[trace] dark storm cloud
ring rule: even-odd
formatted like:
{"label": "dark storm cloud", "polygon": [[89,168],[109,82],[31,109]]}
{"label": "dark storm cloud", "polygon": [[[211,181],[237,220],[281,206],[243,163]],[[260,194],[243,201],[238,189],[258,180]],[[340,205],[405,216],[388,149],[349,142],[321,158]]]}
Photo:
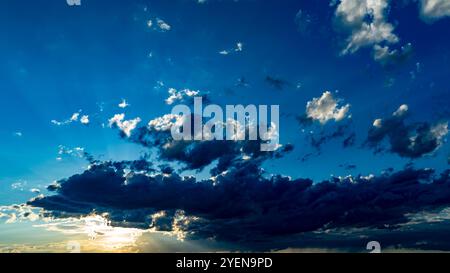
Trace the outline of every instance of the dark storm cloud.
{"label": "dark storm cloud", "polygon": [[[173,230],[178,211],[182,211],[187,217],[194,216],[199,218],[179,222],[176,229],[185,231],[194,236],[213,238],[226,241],[255,240],[268,237],[314,231],[324,228],[352,227],[393,228],[398,224],[407,222],[406,214],[450,205],[450,170],[437,177],[430,169],[420,170],[408,169],[395,173],[388,173],[372,178],[357,177],[341,179],[337,178],[315,184],[309,179],[291,179],[278,175],[270,176],[263,172],[256,160],[233,162],[226,172],[207,180],[197,181],[193,178],[182,177],[175,173],[163,173],[159,171],[146,173],[132,172],[126,173],[121,164],[108,163],[95,165],[83,173],[58,182],[59,187],[55,187],[55,195],[30,200],[29,205],[44,208],[50,214],[55,216],[77,213],[84,216],[94,210],[98,213],[108,212],[113,225],[132,226],[142,228],[151,227],[164,230]],[[151,215],[159,211],[165,211],[163,219]]]}
{"label": "dark storm cloud", "polygon": [[[438,123],[433,125],[427,122],[418,122],[410,124],[406,124],[407,113],[407,106],[404,105],[391,116],[381,120],[377,120],[369,131],[366,144],[377,152],[383,151],[382,145],[384,140],[387,139],[389,144],[389,151],[403,157],[414,159],[433,152],[442,144],[443,138],[447,133],[447,122]],[[404,107],[403,111],[400,110]]]}

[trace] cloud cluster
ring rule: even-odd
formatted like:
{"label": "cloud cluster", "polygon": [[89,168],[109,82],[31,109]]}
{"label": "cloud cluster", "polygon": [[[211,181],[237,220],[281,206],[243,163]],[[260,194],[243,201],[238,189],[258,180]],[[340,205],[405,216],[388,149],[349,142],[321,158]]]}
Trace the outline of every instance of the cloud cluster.
{"label": "cloud cluster", "polygon": [[212,238],[228,241],[250,241],[278,235],[287,235],[319,230],[326,228],[350,227],[393,228],[399,224],[408,222],[407,214],[418,212],[427,209],[439,208],[450,204],[450,170],[436,177],[431,169],[420,170],[408,169],[395,173],[386,173],[380,176],[334,178],[328,181],[316,183],[308,179],[293,179],[284,176],[266,174],[255,161],[241,161],[209,179],[198,181],[191,177],[182,177],[176,173],[125,171],[125,167],[120,164],[102,163],[94,165],[84,173],[67,178],[58,182],[59,186],[54,188],[57,194],[30,200],[29,205],[45,209],[49,215],[60,217],[89,214],[94,210],[98,213],[106,213],[114,226],[122,226],[173,232],[182,232],[187,236]]}
{"label": "cloud cluster", "polygon": [[365,47],[372,47],[374,60],[378,61],[382,64],[393,64],[397,61],[403,60],[410,56],[412,49],[411,42],[398,49],[392,49],[393,45],[397,44],[400,40],[394,31],[395,27],[388,21],[387,17],[390,0],[340,0],[335,11],[335,16],[339,29],[343,30],[348,36],[346,40],[346,45],[341,52],[342,55],[352,54]]}
{"label": "cloud cluster", "polygon": [[322,125],[334,119],[337,122],[342,120],[348,116],[350,108],[350,105],[348,104],[341,106],[339,104],[339,100],[334,98],[333,94],[329,91],[325,91],[320,98],[314,98],[306,104],[306,118],[315,121],[319,121]]}
{"label": "cloud cluster", "polygon": [[373,48],[373,54],[374,60],[378,61],[379,62],[383,65],[389,65],[398,63],[403,61],[409,58],[412,53],[412,47],[411,43],[409,43],[404,46],[403,45],[400,49],[396,49],[390,50],[388,46],[384,46],[376,45]]}
{"label": "cloud cluster", "polygon": [[130,137],[131,133],[136,127],[141,120],[139,117],[129,120],[125,120],[125,114],[121,113],[123,114],[116,114],[111,118],[109,120],[109,127],[116,127],[120,129],[124,136]]}
{"label": "cloud cluster", "polygon": [[[51,123],[57,126],[61,126],[70,124],[74,122],[78,122],[78,120],[81,124],[85,125],[89,124],[90,120],[88,115],[82,115],[79,113],[81,113],[81,109],[80,111],[73,113],[71,117],[68,119],[63,121],[51,120]],[[82,116],[80,118],[80,115]]]}
{"label": "cloud cluster", "polygon": [[411,124],[406,124],[405,121],[408,115],[408,105],[401,105],[390,117],[383,119],[377,119],[373,122],[373,126],[369,131],[367,141],[366,143],[371,147],[376,149],[376,151],[380,151],[380,147],[385,139],[387,139],[389,143],[389,151],[397,154],[402,157],[413,158],[417,158],[433,152],[439,148],[448,132],[448,122],[439,122],[435,124],[430,124],[426,122],[419,122]]}
{"label": "cloud cluster", "polygon": [[193,97],[200,95],[200,91],[185,89],[178,91],[177,90],[173,88],[168,88],[169,97],[165,100],[166,104],[171,105],[176,102],[184,102],[189,101],[189,104],[192,104],[193,100]]}

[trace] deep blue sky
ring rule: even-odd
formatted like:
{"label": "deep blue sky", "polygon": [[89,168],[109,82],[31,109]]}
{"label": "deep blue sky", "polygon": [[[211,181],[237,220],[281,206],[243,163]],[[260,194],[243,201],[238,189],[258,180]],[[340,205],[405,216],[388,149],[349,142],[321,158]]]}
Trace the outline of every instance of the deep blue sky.
{"label": "deep blue sky", "polygon": [[[345,46],[347,36],[335,16],[336,7],[325,1],[223,1],[207,0],[204,4],[193,0],[165,1],[118,1],[82,0],[81,6],[69,6],[63,1],[29,1],[5,0],[0,3],[0,115],[2,119],[0,130],[1,153],[0,158],[0,205],[23,202],[35,195],[29,189],[38,187],[42,192],[51,182],[83,171],[88,162],[74,156],[64,156],[57,161],[59,144],[69,148],[81,147],[99,159],[125,160],[138,158],[147,149],[119,137],[117,131],[107,127],[108,121],[114,114],[125,113],[127,119],[141,117],[142,125],[157,117],[170,112],[171,107],[165,104],[168,88],[200,90],[218,104],[279,104],[281,112],[281,143],[294,143],[294,151],[280,159],[266,161],[263,166],[268,172],[308,178],[319,181],[335,176],[378,174],[389,167],[399,170],[410,161],[418,167],[442,170],[448,167],[449,146],[444,139],[433,153],[412,159],[387,151],[375,155],[373,149],[363,146],[374,119],[388,117],[403,104],[409,105],[408,123],[421,122],[438,123],[449,118],[450,34],[450,18],[444,16],[433,22],[425,22],[419,15],[419,5],[411,1],[394,1],[386,11],[386,20],[393,25],[400,41],[391,47],[398,49],[407,43],[412,43],[412,51],[405,59],[386,66],[373,59],[371,45],[347,55],[339,54]],[[329,135],[336,131],[339,122],[331,121],[323,126],[316,123],[303,131],[296,117],[304,114],[307,102],[322,95],[323,91],[330,91],[345,104],[351,104],[346,135],[355,132],[356,142],[352,147],[342,148],[343,137],[333,138],[323,144],[319,155],[305,136],[311,129],[317,137],[321,131]],[[76,122],[60,126],[53,125],[50,120],[65,121],[78,111],[83,115],[89,115],[90,123],[86,125]],[[266,82],[267,75],[288,83],[280,91]],[[171,26],[170,31],[161,31],[155,24],[158,17]],[[131,105],[124,110],[117,106],[124,98]],[[250,85],[243,87],[235,85],[242,76]],[[234,51],[237,42],[243,43],[243,51]],[[18,181],[24,186],[22,190],[12,187]],[[357,165],[348,171],[342,165]],[[299,11],[309,19],[296,17]],[[218,54],[223,50],[232,51],[227,55]],[[153,26],[148,28],[147,21],[152,20]],[[309,152],[314,154],[301,161]]]}

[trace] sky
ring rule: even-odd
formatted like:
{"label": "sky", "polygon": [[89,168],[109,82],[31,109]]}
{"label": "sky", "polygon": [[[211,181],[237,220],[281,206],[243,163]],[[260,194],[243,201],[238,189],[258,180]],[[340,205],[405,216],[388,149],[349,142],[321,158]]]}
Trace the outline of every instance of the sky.
{"label": "sky", "polygon": [[[0,5],[0,84],[2,125],[0,131],[0,252],[67,252],[76,244],[85,252],[262,251],[341,251],[366,252],[366,243],[374,239],[387,251],[449,251],[450,244],[445,240],[450,218],[450,147],[448,143],[450,52],[450,0],[367,0],[275,1],[239,0],[107,1],[81,0],[79,5],[69,5],[65,0],[51,1],[4,0]],[[205,104],[230,105],[280,105],[280,147],[274,152],[260,152],[252,141],[198,141],[178,142],[170,138],[170,127],[176,122],[169,116],[173,106],[181,103],[190,105],[194,96],[203,96]]]}

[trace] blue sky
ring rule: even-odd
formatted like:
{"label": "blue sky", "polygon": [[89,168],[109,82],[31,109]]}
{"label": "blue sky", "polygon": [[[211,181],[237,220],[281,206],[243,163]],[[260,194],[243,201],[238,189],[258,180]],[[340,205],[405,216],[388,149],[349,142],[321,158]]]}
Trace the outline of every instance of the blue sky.
{"label": "blue sky", "polygon": [[[101,162],[135,160],[152,151],[151,162],[164,163],[155,150],[129,138],[120,136],[118,128],[110,128],[108,121],[116,114],[124,113],[126,121],[140,117],[140,126],[171,111],[172,106],[166,103],[169,88],[198,90],[219,105],[231,104],[280,105],[280,144],[294,144],[294,150],[282,156],[265,159],[259,167],[271,174],[280,174],[296,178],[308,178],[317,183],[335,177],[381,175],[388,167],[401,172],[408,163],[418,170],[429,168],[436,170],[436,175],[448,169],[450,149],[446,139],[449,114],[450,34],[450,4],[448,0],[394,1],[350,1],[223,1],[207,0],[203,3],[193,0],[155,1],[106,1],[82,0],[80,6],[70,6],[64,1],[8,1],[2,1],[0,12],[0,52],[1,128],[0,205],[22,204],[39,193],[47,195],[46,186],[56,181],[83,173],[91,162],[85,161],[83,151]],[[349,110],[342,119],[328,118],[322,124],[307,108],[307,104],[321,99],[325,102],[337,102],[334,111],[349,104]],[[195,174],[200,180],[209,178],[208,172],[217,162],[218,158],[204,170],[176,170],[183,174]],[[409,139],[424,135],[423,148]],[[322,135],[324,143],[317,147],[312,146],[311,138],[318,140]],[[343,141],[351,136],[354,141],[349,147],[343,147]],[[383,130],[385,135],[381,140],[369,138]],[[281,89],[269,83],[268,78],[279,80]],[[185,161],[165,160],[182,168]],[[305,114],[311,124],[306,125],[298,121]],[[407,105],[407,111],[394,115],[401,105]],[[382,126],[376,132],[375,119],[382,119]],[[123,109],[118,105],[125,100],[129,105]],[[329,90],[331,98],[322,97]],[[84,115],[90,122],[81,122]],[[25,232],[36,232],[33,227]]]}

